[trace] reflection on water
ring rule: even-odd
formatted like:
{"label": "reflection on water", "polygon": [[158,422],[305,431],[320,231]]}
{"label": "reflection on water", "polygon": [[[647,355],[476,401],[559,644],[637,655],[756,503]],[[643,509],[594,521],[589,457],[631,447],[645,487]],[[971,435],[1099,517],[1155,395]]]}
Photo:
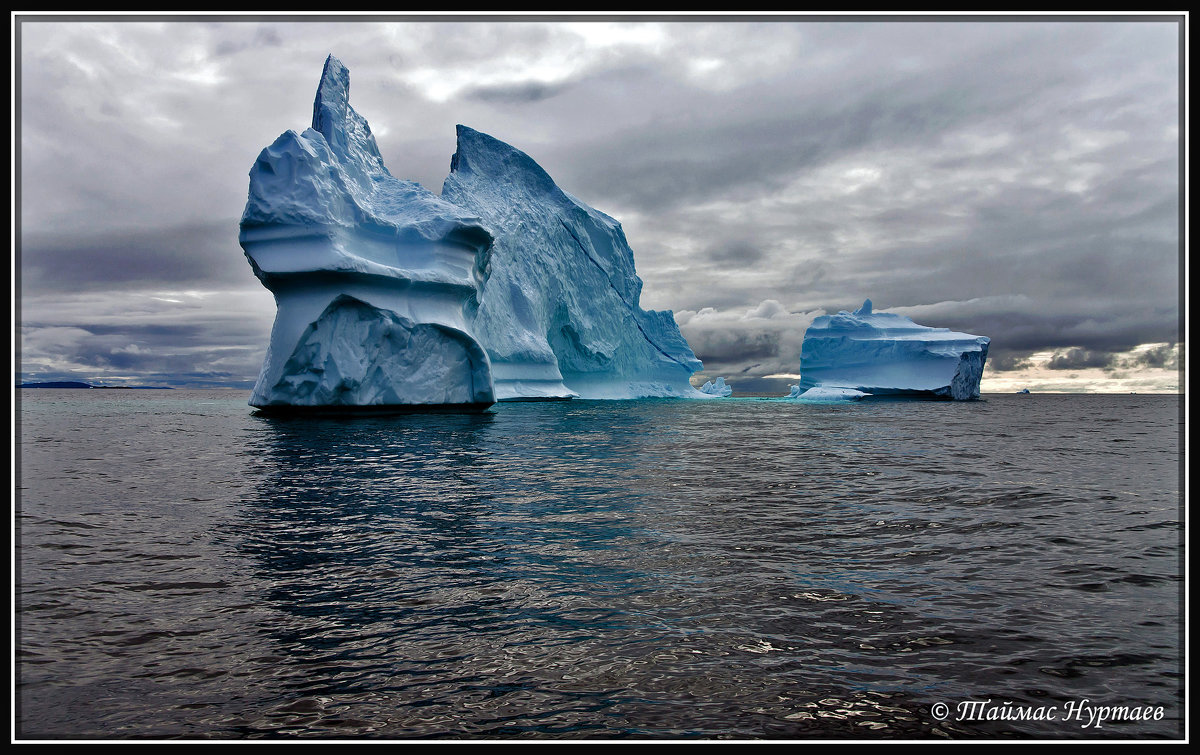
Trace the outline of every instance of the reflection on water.
{"label": "reflection on water", "polygon": [[[729,401],[568,402],[509,404],[475,415],[427,414],[343,419],[265,418],[199,393],[131,405],[37,406],[22,458],[33,481],[24,499],[22,727],[27,736],[747,737],[1172,736],[1179,724],[1174,403],[1150,400],[1117,405],[1010,402],[832,407]],[[928,706],[983,696],[1033,704],[1074,699],[1167,706],[1168,719],[1083,732],[1059,722],[938,723]]]}

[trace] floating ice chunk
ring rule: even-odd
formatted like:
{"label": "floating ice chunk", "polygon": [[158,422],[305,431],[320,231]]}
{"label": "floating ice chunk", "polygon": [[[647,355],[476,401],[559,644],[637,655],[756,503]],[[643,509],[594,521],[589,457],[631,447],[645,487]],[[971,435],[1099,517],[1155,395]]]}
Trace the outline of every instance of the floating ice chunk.
{"label": "floating ice chunk", "polygon": [[817,317],[806,331],[801,351],[801,382],[792,391],[797,396],[806,396],[809,389],[820,387],[855,390],[874,395],[921,396],[962,400],[978,398],[980,382],[990,342],[990,338],[919,325],[900,315],[874,312],[869,298],[859,310]]}
{"label": "floating ice chunk", "polygon": [[713,396],[723,397],[727,397],[732,394],[732,390],[731,386],[726,385],[724,377],[718,377],[715,382],[709,380],[698,390],[702,393]]}
{"label": "floating ice chunk", "polygon": [[791,391],[787,398],[811,402],[828,403],[842,402],[859,400],[866,397],[870,394],[851,388],[828,386],[819,386],[803,390],[798,386],[791,386]]}

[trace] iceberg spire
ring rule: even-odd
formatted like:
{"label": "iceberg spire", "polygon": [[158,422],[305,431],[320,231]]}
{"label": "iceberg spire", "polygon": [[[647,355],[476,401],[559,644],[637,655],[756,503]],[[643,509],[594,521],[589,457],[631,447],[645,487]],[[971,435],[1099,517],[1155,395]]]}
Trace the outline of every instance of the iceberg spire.
{"label": "iceberg spire", "polygon": [[369,175],[379,173],[389,175],[367,120],[353,109],[349,101],[350,77],[348,68],[332,54],[327,57],[314,101],[312,124],[312,129],[322,134],[332,151],[344,162],[349,161]]}

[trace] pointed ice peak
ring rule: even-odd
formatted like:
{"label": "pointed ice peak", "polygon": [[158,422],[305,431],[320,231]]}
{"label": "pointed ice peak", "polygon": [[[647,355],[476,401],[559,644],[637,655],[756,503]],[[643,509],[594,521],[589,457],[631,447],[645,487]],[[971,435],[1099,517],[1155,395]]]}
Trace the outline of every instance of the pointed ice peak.
{"label": "pointed ice peak", "polygon": [[349,71],[342,62],[331,54],[326,59],[314,102],[312,124],[312,128],[322,133],[332,145],[337,132],[344,131],[346,112],[349,107]]}
{"label": "pointed ice peak", "polygon": [[868,316],[872,314],[872,303],[869,298],[864,301],[862,306],[851,314],[858,316]]}
{"label": "pointed ice peak", "polygon": [[312,128],[322,134],[333,151],[341,158],[357,164],[369,173],[388,173],[366,119],[356,112],[349,104],[350,77],[348,68],[337,58],[331,54],[326,59],[314,102]]}
{"label": "pointed ice peak", "polygon": [[492,179],[520,175],[521,184],[530,188],[535,187],[543,191],[559,190],[553,180],[540,165],[525,153],[500,140],[459,123],[456,127],[457,149],[451,160],[451,172],[466,175],[476,175]]}

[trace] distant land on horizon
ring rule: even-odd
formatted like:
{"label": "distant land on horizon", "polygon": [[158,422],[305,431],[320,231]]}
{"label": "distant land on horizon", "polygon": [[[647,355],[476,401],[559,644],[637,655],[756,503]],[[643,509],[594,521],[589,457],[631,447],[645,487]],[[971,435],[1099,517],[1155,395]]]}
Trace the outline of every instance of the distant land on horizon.
{"label": "distant land on horizon", "polygon": [[82,382],[70,381],[53,381],[49,382],[22,383],[18,385],[19,388],[47,388],[70,389],[138,389],[161,390],[170,390],[174,388],[167,386],[97,386]]}

